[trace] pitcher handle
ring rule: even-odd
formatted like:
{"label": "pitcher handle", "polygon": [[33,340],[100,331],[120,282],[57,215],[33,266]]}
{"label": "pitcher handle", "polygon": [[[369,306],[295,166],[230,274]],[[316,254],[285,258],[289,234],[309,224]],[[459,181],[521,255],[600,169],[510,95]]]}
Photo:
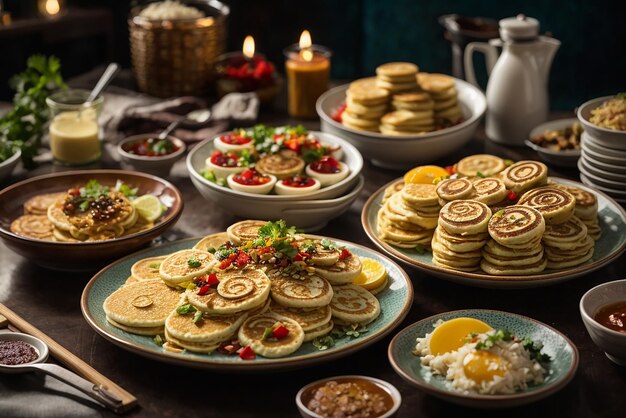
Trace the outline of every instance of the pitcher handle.
{"label": "pitcher handle", "polygon": [[479,88],[481,88],[476,78],[473,62],[473,53],[476,51],[485,54],[487,72],[489,76],[498,58],[498,51],[495,46],[487,43],[477,42],[471,42],[466,46],[464,54],[464,67],[467,81]]}

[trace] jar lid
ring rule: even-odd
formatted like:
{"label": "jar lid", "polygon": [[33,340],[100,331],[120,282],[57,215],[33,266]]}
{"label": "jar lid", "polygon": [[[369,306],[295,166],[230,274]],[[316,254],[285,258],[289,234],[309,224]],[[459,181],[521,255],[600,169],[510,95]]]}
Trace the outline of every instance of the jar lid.
{"label": "jar lid", "polygon": [[537,37],[539,32],[539,20],[520,14],[515,17],[506,18],[499,21],[499,30],[501,38],[506,41],[521,41],[533,39]]}

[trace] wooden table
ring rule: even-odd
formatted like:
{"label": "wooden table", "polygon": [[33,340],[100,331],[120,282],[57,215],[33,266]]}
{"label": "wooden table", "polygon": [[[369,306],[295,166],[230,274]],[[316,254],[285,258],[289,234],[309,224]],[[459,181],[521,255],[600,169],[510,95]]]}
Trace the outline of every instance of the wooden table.
{"label": "wooden table", "polygon": [[[405,383],[392,369],[387,359],[388,342],[397,331],[422,318],[445,311],[468,308],[483,308],[503,310],[529,316],[557,328],[574,341],[580,352],[580,367],[574,380],[561,392],[529,406],[506,411],[508,417],[623,417],[625,409],[626,369],[616,366],[593,344],[583,326],[578,309],[579,299],[586,290],[602,282],[625,277],[626,258],[622,257],[609,266],[587,276],[557,285],[529,290],[491,290],[458,285],[431,276],[423,272],[407,268],[415,289],[413,306],[403,324],[383,340],[346,358],[294,371],[256,374],[225,374],[170,365],[140,357],[115,346],[94,332],[84,320],[79,305],[82,290],[92,274],[70,274],[45,270],[13,253],[0,243],[0,300],[107,376],[137,396],[141,407],[130,412],[128,416],[215,417],[276,417],[299,416],[293,397],[301,386],[319,378],[347,374],[362,374],[378,377],[393,383],[404,397],[398,417],[415,417],[496,416],[497,412],[472,410],[456,406],[426,395]],[[205,201],[191,183],[181,160],[168,178],[183,192],[185,209],[178,223],[165,237],[170,240],[222,231],[237,219],[222,209],[218,203]],[[360,219],[363,204],[374,191],[402,173],[378,168],[366,161],[363,172],[367,180],[364,191],[347,213],[329,223],[320,233],[375,248],[362,229]],[[448,165],[469,154],[486,152],[517,160],[537,157],[534,151],[525,148],[509,149],[485,140],[480,131],[474,140],[460,151],[436,164]],[[299,122],[284,118],[280,109],[260,115],[260,121],[274,124]],[[22,173],[16,180],[60,169],[49,165],[28,173]],[[551,175],[578,178],[575,171],[551,170]],[[319,122],[307,122],[306,127],[319,128]],[[113,163],[104,161],[103,167],[115,167]]]}

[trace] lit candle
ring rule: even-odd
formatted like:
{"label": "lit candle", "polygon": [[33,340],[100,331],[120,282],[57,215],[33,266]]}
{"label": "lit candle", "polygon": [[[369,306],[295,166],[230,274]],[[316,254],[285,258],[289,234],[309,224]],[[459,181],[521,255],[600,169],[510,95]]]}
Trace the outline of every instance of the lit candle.
{"label": "lit candle", "polygon": [[288,110],[291,117],[306,118],[316,118],[315,104],[320,95],[327,90],[330,72],[330,61],[331,51],[324,47],[312,44],[310,33],[306,30],[301,33],[299,45],[293,45],[285,50],[286,62],[286,70],[288,82]]}
{"label": "lit candle", "polygon": [[60,14],[62,0],[38,0],[38,8],[40,12],[43,16],[50,17],[54,17]]}

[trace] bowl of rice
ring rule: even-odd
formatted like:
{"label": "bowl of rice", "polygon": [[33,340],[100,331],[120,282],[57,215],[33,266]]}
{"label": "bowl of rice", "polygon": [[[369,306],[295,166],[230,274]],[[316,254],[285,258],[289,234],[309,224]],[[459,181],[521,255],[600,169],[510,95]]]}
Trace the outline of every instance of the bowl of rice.
{"label": "bowl of rice", "polygon": [[572,342],[558,331],[536,320],[507,312],[488,310],[462,310],[443,313],[418,321],[398,333],[390,343],[388,354],[393,368],[405,381],[427,393],[443,400],[471,407],[490,408],[506,408],[530,403],[544,398],[563,388],[574,377],[578,364],[578,351]]}
{"label": "bowl of rice", "polygon": [[578,107],[577,114],[578,119],[582,124],[585,132],[592,137],[595,141],[606,147],[620,149],[625,149],[626,139],[626,94],[621,93],[614,96],[606,96],[590,100]]}

